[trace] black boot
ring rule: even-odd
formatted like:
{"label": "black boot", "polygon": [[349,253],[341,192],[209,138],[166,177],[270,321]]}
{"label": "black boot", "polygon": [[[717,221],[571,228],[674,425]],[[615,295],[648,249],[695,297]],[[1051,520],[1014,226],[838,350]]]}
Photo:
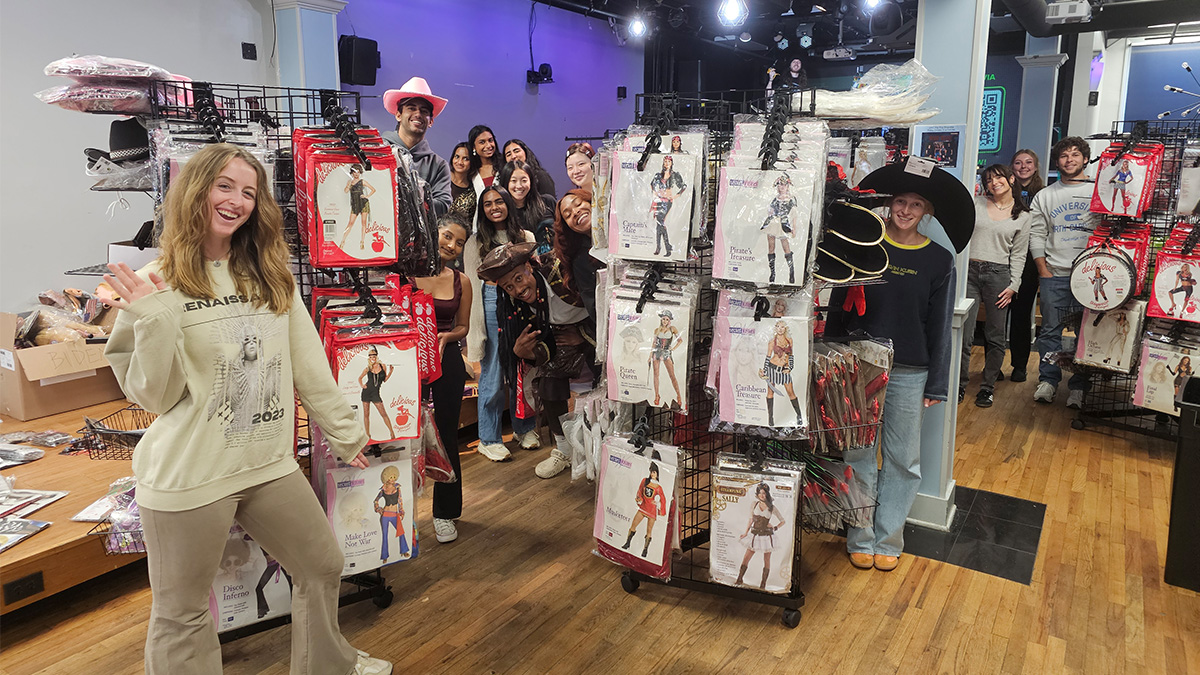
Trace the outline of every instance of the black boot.
{"label": "black boot", "polygon": [[626,550],[629,548],[634,533],[632,531],[628,533],[627,539],[621,549]]}
{"label": "black boot", "polygon": [[769,282],[773,283],[775,280],[775,267],[776,255],[773,253],[768,253],[768,262],[770,273]]}
{"label": "black boot", "polygon": [[663,232],[663,228],[660,226],[656,226],[656,249],[653,255],[658,255],[661,250],[661,240]]}
{"label": "black boot", "polygon": [[665,251],[664,255],[668,257],[671,256],[672,248],[669,242],[669,236],[665,225],[660,225],[659,228],[660,228],[664,245]]}
{"label": "black boot", "polygon": [[764,566],[760,588],[761,589],[765,590],[765,586],[769,576],[769,568],[765,567]]}
{"label": "black boot", "polygon": [[798,398],[791,398],[790,401],[796,413],[797,425],[799,425],[802,419]]}
{"label": "black boot", "polygon": [[789,268],[789,283],[795,283],[795,269],[794,264],[793,253],[789,252],[784,255]]}
{"label": "black boot", "polygon": [[773,397],[768,397],[766,401],[768,412],[768,426],[774,427],[773,414]]}
{"label": "black boot", "polygon": [[735,583],[739,585],[743,584],[743,579],[744,575],[747,570],[747,566],[743,564],[740,568],[739,575]]}
{"label": "black boot", "polygon": [[648,554],[648,549],[650,544],[650,540],[648,538],[645,542],[641,557],[645,558]]}

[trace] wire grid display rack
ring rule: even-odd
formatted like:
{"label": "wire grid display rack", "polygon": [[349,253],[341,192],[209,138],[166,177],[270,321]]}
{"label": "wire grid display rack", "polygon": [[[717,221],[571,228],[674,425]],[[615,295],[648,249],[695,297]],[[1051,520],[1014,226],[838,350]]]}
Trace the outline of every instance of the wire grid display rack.
{"label": "wire grid display rack", "polygon": [[[784,608],[782,622],[791,629],[797,627],[805,598],[802,590],[801,561],[803,533],[822,531],[821,527],[805,523],[802,499],[796,519],[790,593],[778,594],[711,582],[709,572],[711,513],[710,469],[715,465],[718,452],[746,453],[752,443],[768,457],[800,462],[810,447],[806,440],[758,443],[758,439],[708,431],[715,404],[703,390],[711,350],[717,291],[705,283],[697,302],[688,372],[689,414],[685,415],[642,405],[635,406],[635,417],[644,416],[649,426],[648,438],[685,448],[692,460],[682,465],[676,485],[676,503],[680,526],[680,551],[674,555],[670,580],[662,581],[631,570],[622,572],[622,588],[633,594],[646,581]],[[637,123],[651,125],[666,111],[677,126],[706,125],[710,129],[708,223],[714,223],[718,173],[732,138],[735,114],[755,112],[752,100],[734,101],[669,94],[639,94],[636,99]],[[677,275],[703,278],[712,277],[712,246],[698,248],[698,258],[671,267]]]}
{"label": "wire grid display rack", "polygon": [[[1140,220],[1122,216],[1107,216],[1111,222],[1128,224],[1145,223],[1151,229],[1150,248],[1150,263],[1143,292],[1137,299],[1147,299],[1152,291],[1155,256],[1162,247],[1179,219],[1176,210],[1185,147],[1190,140],[1200,139],[1200,120],[1154,120],[1150,121],[1115,121],[1109,137],[1112,142],[1143,140],[1161,142],[1165,147],[1162,168],[1155,185],[1153,199]],[[1090,425],[1101,425],[1174,441],[1179,437],[1178,420],[1172,416],[1135,406],[1132,401],[1139,366],[1135,362],[1134,368],[1127,374],[1077,366],[1077,371],[1090,374],[1091,388],[1085,394],[1082,407],[1072,423],[1074,429],[1083,429]],[[1078,331],[1081,316],[1073,315],[1068,321]]]}

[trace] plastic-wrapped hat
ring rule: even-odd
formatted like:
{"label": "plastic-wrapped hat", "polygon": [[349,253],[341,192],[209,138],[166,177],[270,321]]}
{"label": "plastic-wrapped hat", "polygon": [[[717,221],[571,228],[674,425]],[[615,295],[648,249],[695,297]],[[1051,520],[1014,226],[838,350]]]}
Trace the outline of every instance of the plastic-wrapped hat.
{"label": "plastic-wrapped hat", "polygon": [[827,232],[826,239],[833,235],[852,243],[864,246],[879,244],[884,239],[885,223],[874,211],[857,204],[842,200],[838,200],[830,203],[826,210],[825,228]]}
{"label": "plastic-wrapped hat", "polygon": [[425,79],[420,77],[412,77],[399,89],[391,89],[386,91],[383,96],[383,101],[385,109],[394,116],[398,113],[399,104],[403,101],[410,98],[420,98],[429,102],[432,107],[431,119],[436,119],[448,103],[447,99],[433,95],[429,86]]}
{"label": "plastic-wrapped hat", "polygon": [[957,252],[961,252],[971,239],[975,224],[975,209],[973,197],[964,184],[947,171],[935,167],[928,177],[909,171],[909,162],[891,164],[873,171],[860,181],[857,188],[862,191],[872,190],[879,194],[895,195],[914,193],[928,201],[933,207],[933,215],[942,226]]}

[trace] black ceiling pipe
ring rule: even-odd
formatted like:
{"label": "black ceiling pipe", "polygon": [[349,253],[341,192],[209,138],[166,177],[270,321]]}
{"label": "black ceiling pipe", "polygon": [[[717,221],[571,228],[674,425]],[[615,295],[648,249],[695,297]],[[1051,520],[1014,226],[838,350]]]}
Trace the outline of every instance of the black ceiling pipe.
{"label": "black ceiling pipe", "polygon": [[1028,34],[1038,38],[1060,35],[1135,28],[1161,24],[1178,23],[1200,20],[1200,3],[1193,0],[1134,0],[1123,2],[1111,2],[1093,8],[1092,21],[1051,25],[1045,21],[1047,6],[1046,0],[1001,0]]}

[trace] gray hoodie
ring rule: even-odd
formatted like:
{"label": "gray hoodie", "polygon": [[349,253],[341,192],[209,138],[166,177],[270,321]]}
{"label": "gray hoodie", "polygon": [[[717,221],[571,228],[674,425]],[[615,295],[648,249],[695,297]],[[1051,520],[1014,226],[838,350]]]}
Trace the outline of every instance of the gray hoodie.
{"label": "gray hoodie", "polygon": [[427,199],[430,201],[435,219],[446,213],[451,205],[451,173],[448,163],[433,151],[427,141],[423,139],[411,149],[404,145],[396,131],[386,131],[381,133],[383,139],[403,152],[410,154],[419,175],[426,182]]}

